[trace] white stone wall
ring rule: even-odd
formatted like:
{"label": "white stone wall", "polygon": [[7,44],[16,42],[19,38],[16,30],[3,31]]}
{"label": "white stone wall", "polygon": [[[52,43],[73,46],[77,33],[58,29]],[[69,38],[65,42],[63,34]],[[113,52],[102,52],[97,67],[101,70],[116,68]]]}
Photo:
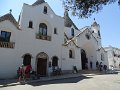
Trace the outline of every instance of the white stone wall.
{"label": "white stone wall", "polygon": [[[73,70],[73,66],[76,66],[78,70],[81,70],[81,53],[80,48],[78,48],[71,42],[68,46],[64,46],[62,49],[62,70]],[[69,50],[73,50],[74,52],[74,57],[72,58],[69,57]]]}
{"label": "white stone wall", "polygon": [[[11,77],[15,76],[17,72],[16,71],[20,62],[19,60],[19,56],[17,52],[17,48],[12,48],[14,49],[8,48],[0,48],[0,79],[3,78],[7,77]],[[22,32],[18,30],[10,21],[7,20],[0,23],[0,32],[3,31],[11,32],[11,35],[10,42],[15,42],[15,47],[18,45],[17,40],[18,37],[16,36],[19,34],[16,34]]]}
{"label": "white stone wall", "polygon": [[[119,54],[120,56],[120,50],[117,48],[115,48],[111,46],[107,47],[105,49],[107,52],[108,60],[109,64],[108,62],[110,70],[111,68],[112,65],[114,68],[119,68],[120,60]],[[114,56],[115,53],[116,56]]]}
{"label": "white stone wall", "polygon": [[77,30],[76,30],[74,26],[69,27],[71,28],[67,27],[65,27],[65,32],[68,37],[68,38],[72,38],[73,36],[71,36],[71,31],[72,27],[74,30],[74,36],[75,36],[81,31]]}

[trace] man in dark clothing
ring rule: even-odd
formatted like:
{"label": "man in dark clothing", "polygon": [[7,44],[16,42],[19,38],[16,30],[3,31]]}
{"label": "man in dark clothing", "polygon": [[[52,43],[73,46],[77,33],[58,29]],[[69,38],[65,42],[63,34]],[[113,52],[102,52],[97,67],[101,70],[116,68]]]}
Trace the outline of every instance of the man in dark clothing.
{"label": "man in dark clothing", "polygon": [[106,74],[107,69],[107,65],[104,65],[103,68]]}
{"label": "man in dark clothing", "polygon": [[98,71],[99,67],[99,62],[97,60],[96,64],[96,68]]}
{"label": "man in dark clothing", "polygon": [[92,61],[90,61],[90,67],[92,70]]}
{"label": "man in dark clothing", "polygon": [[101,61],[99,67],[100,73],[102,70],[102,68],[103,66]]}

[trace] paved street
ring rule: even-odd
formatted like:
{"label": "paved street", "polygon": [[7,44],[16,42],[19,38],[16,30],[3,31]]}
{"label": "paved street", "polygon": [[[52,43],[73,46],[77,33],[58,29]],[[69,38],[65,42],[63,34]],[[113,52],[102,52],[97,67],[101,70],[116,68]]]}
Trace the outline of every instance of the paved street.
{"label": "paved street", "polygon": [[120,74],[116,74],[100,75],[90,74],[86,74],[83,76],[75,78],[71,78],[67,79],[57,80],[42,82],[29,83],[24,85],[19,85],[6,87],[0,88],[0,90],[120,90]]}

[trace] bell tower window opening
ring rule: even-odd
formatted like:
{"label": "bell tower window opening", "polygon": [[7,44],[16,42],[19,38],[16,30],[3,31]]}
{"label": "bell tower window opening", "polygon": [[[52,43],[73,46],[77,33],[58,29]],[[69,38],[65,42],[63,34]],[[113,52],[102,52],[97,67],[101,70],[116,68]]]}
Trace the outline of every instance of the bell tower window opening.
{"label": "bell tower window opening", "polygon": [[47,8],[48,7],[44,6],[44,14],[47,14]]}

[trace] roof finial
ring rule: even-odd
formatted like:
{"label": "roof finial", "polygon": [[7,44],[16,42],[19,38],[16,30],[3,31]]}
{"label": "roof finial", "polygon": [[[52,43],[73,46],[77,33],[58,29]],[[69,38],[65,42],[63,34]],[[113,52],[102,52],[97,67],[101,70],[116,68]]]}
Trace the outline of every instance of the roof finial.
{"label": "roof finial", "polygon": [[9,11],[10,15],[12,13],[12,9],[10,9]]}
{"label": "roof finial", "polygon": [[94,20],[95,22],[95,17]]}
{"label": "roof finial", "polygon": [[64,7],[64,15],[67,16],[68,16],[68,11],[69,11],[67,7],[65,5]]}

